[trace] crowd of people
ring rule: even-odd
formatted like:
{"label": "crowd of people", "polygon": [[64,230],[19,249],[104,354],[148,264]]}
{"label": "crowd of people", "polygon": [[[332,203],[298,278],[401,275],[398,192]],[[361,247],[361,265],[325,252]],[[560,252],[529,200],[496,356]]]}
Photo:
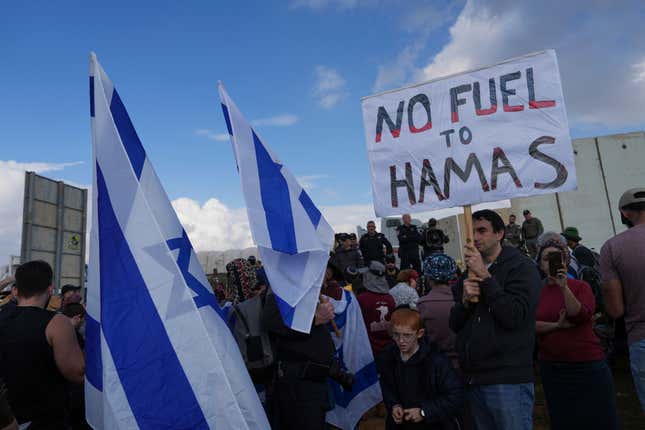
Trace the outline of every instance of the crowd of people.
{"label": "crowd of people", "polygon": [[[325,414],[333,405],[327,381],[331,378],[351,391],[353,378],[336,358],[331,326],[335,313],[327,297],[338,300],[349,290],[357,299],[376,364],[384,403],[369,413],[383,413],[387,429],[532,429],[536,369],[543,386],[552,429],[590,428],[615,429],[619,427],[613,376],[607,360],[611,343],[599,336],[598,323],[624,318],[634,384],[645,413],[645,291],[640,284],[645,277],[645,187],[626,191],[619,202],[620,217],[628,229],[605,242],[599,254],[584,246],[577,227],[567,227],[561,232],[545,232],[541,222],[525,209],[522,227],[511,214],[507,225],[495,211],[483,210],[473,213],[473,242],[464,246],[463,263],[446,254],[444,246],[450,239],[431,218],[422,230],[412,223],[410,215],[404,215],[397,230],[398,252],[371,220],[363,237],[339,232],[321,287],[321,300],[316,309],[309,335],[291,330],[282,318],[280,300],[274,295],[261,262],[254,257],[236,259],[227,264],[225,276],[214,271],[208,278],[221,305],[229,310],[231,329],[274,429],[326,429]],[[84,329],[85,312],[78,286],[63,286],[57,305],[52,305],[52,269],[46,262],[34,261],[21,264],[13,278],[0,285],[11,289],[0,310],[0,429],[88,429],[83,417]]]}

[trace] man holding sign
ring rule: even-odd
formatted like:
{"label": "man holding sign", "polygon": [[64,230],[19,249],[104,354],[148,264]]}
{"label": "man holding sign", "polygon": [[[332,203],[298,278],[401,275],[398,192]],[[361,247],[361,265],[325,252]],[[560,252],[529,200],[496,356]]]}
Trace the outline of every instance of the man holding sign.
{"label": "man holding sign", "polygon": [[535,335],[535,313],[540,287],[539,276],[535,265],[515,248],[502,246],[506,228],[498,214],[489,210],[478,211],[470,218],[472,204],[576,189],[575,165],[556,56],[552,49],[501,62],[494,66],[462,73],[364,98],[362,104],[376,216],[380,217],[463,206],[468,242],[464,256],[469,273],[458,285],[455,305],[451,313],[450,326],[457,334],[457,346],[463,370],[468,379],[470,401],[478,429],[532,429],[533,382],[532,354]]}
{"label": "man holding sign", "polygon": [[456,347],[462,368],[468,382],[468,394],[474,419],[478,429],[531,429],[533,405],[533,354],[535,331],[535,313],[541,285],[537,267],[514,247],[501,247],[504,236],[504,222],[498,214],[490,210],[481,210],[473,214],[473,229],[474,245],[466,245],[465,261],[469,271],[457,285],[454,293],[456,304],[451,311],[450,327],[457,335]]}

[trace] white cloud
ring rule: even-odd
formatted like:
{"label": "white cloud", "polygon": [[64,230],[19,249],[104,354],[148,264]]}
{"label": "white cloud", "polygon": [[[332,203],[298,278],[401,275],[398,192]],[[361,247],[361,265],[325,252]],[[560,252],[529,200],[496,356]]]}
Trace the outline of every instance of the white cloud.
{"label": "white cloud", "polygon": [[360,225],[364,227],[369,220],[376,220],[372,203],[363,205],[347,205],[325,206],[321,206],[320,210],[334,230],[336,232],[348,232],[346,233],[356,232],[356,226]]}
{"label": "white cloud", "polygon": [[281,115],[271,117],[262,118],[251,121],[253,125],[258,126],[289,126],[293,125],[299,121],[298,116],[290,114],[285,114]]}
{"label": "white cloud", "polygon": [[[230,208],[215,198],[211,198],[202,205],[198,202],[189,198],[179,198],[171,202],[196,251],[218,251],[232,249],[242,249],[255,246],[251,234],[246,209],[242,208]],[[374,218],[373,206],[369,205],[323,206],[319,208],[335,231],[356,231],[356,225],[365,225],[368,220]]]}
{"label": "white cloud", "polygon": [[342,100],[346,96],[342,93],[333,93],[331,94],[324,95],[319,98],[319,105],[325,109],[331,109]]}
{"label": "white cloud", "polygon": [[[262,118],[250,121],[255,126],[270,126],[285,127],[293,125],[299,121],[299,117],[291,114],[284,114],[271,117]],[[213,141],[222,142],[229,141],[230,137],[228,133],[218,133],[210,129],[204,129],[195,129],[195,134],[206,138]]]}
{"label": "white cloud", "polygon": [[[186,197],[172,200],[172,204],[196,251],[219,251],[231,249],[242,249],[255,246],[251,235],[247,214],[245,208],[230,208],[215,198],[211,198],[202,205],[196,201]],[[320,206],[320,210],[336,232],[355,232],[357,225],[365,225],[368,220],[375,219],[372,204],[362,205]]]}
{"label": "white cloud", "polygon": [[306,175],[302,176],[295,177],[298,182],[305,190],[310,191],[318,186],[317,182],[323,179],[328,178],[328,175]]}
{"label": "white cloud", "polygon": [[340,193],[336,190],[329,188],[324,188],[322,191],[324,195],[328,197],[334,199],[338,199],[336,198],[340,197]]}
{"label": "white cloud", "polygon": [[411,77],[417,75],[419,70],[416,65],[420,54],[424,46],[424,42],[416,42],[411,45],[404,48],[393,61],[387,63],[379,66],[376,80],[373,86],[373,91],[376,92],[405,85]]}
{"label": "white cloud", "polygon": [[228,141],[230,136],[226,133],[217,133],[209,129],[199,129],[195,131],[195,134],[199,136],[203,136],[211,140],[216,141]]}
{"label": "white cloud", "polygon": [[320,106],[326,109],[331,109],[348,95],[345,90],[346,82],[335,69],[320,65],[315,68],[315,83],[313,93]]}
{"label": "white cloud", "polygon": [[453,21],[464,6],[465,0],[455,0],[448,2],[420,0],[415,2],[411,1],[406,4],[407,8],[401,11],[401,15],[398,19],[401,27],[406,31],[423,36],[426,36],[441,27]]}
{"label": "white cloud", "polygon": [[369,6],[377,4],[379,0],[293,0],[290,6],[292,9],[301,8],[307,8],[315,10],[321,10],[329,7],[333,7],[342,10],[353,9],[360,6]]}
{"label": "white cloud", "polygon": [[615,127],[644,124],[642,102],[645,97],[645,67],[642,56],[645,46],[645,27],[641,25],[642,15],[635,13],[639,6],[639,1],[625,1],[615,5],[604,2],[573,1],[513,2],[502,0],[469,0],[450,29],[450,40],[423,68],[423,72],[415,76],[415,80],[427,80],[466,70],[475,67],[492,64],[505,59],[548,48],[555,48],[558,56],[568,114],[572,124]]}
{"label": "white cloud", "polygon": [[335,91],[341,89],[345,84],[345,80],[339,75],[337,71],[331,68],[324,66],[317,66],[316,69],[317,81],[315,91],[318,92]]}
{"label": "white cloud", "polygon": [[426,49],[428,42],[436,31],[454,20],[463,5],[462,0],[442,4],[424,1],[407,3],[406,8],[397,19],[400,28],[412,35],[412,41],[400,50],[393,60],[389,57],[386,62],[378,67],[377,77],[373,86],[373,91],[377,92],[404,86],[412,83],[421,74],[422,70],[418,64],[421,56]]}
{"label": "white cloud", "polygon": [[231,209],[215,198],[211,198],[202,205],[194,200],[184,197],[172,201],[172,204],[196,251],[202,251],[236,249],[240,249],[253,246],[246,210],[242,209]]}
{"label": "white cloud", "polygon": [[0,265],[8,264],[10,255],[20,255],[20,249],[22,225],[25,171],[33,171],[40,174],[62,170],[66,168],[82,164],[82,162],[58,163],[50,163],[36,162],[22,163],[11,160],[0,160],[0,200]]}
{"label": "white cloud", "polygon": [[645,60],[644,60],[640,62],[632,65],[633,70],[634,68],[633,77],[633,82],[636,83],[644,82],[645,80]]}

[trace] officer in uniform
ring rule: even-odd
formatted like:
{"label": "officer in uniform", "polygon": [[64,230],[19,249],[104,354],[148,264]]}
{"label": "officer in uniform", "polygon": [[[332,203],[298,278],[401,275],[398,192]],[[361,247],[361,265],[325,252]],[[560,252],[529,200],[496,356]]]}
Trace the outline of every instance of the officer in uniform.
{"label": "officer in uniform", "polygon": [[412,268],[418,273],[421,274],[421,266],[419,254],[419,246],[422,242],[422,238],[420,233],[415,225],[411,224],[411,218],[409,214],[404,214],[402,217],[403,224],[398,227],[397,231],[397,235],[399,243],[399,248],[398,253],[401,260],[400,270]]}
{"label": "officer in uniform", "polygon": [[[386,252],[389,255],[393,253],[392,245],[382,233],[377,233],[374,221],[369,221],[367,224],[367,228],[368,232],[362,236],[359,242],[359,245],[365,266],[369,267],[370,261],[377,261],[384,264]],[[383,250],[384,246],[386,250]]]}

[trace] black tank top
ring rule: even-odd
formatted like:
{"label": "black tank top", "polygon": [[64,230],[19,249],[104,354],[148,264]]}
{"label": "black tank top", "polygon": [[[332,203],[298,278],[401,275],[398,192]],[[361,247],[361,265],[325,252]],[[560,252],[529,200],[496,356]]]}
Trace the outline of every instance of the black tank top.
{"label": "black tank top", "polygon": [[56,313],[35,307],[16,307],[0,311],[0,376],[7,384],[10,406],[19,423],[32,421],[32,428],[64,428],[65,410],[65,381],[54,361],[53,350],[46,338],[45,329]]}

